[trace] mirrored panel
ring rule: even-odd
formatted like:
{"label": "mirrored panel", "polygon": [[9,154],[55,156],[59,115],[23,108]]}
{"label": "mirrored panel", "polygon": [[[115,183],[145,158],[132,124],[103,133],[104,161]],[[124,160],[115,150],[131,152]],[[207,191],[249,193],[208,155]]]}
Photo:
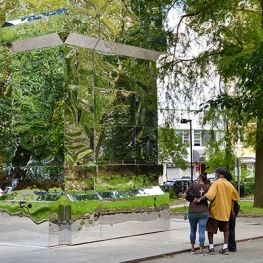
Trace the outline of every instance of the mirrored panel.
{"label": "mirrored panel", "polygon": [[11,99],[7,97],[6,99],[2,98],[0,98],[0,112],[1,116],[0,129],[0,166],[3,167],[10,165],[10,161],[12,157],[13,150],[12,131],[12,114],[10,110],[11,109],[12,101]]}
{"label": "mirrored panel", "polygon": [[44,184],[47,189],[50,187],[60,187],[63,180],[63,175],[62,166],[64,162],[64,111],[64,59],[63,46],[57,48],[53,48],[21,53],[16,53],[13,57],[12,96],[13,100],[12,111],[12,117],[13,153],[10,162],[11,167],[8,179],[10,186],[19,189],[37,184]]}
{"label": "mirrored panel", "polygon": [[61,165],[64,161],[64,151],[63,147],[64,137],[64,64],[63,47],[59,48],[54,48],[15,54],[13,60],[13,68],[14,72],[12,82],[12,95],[14,99],[13,110],[13,132],[15,139],[15,147],[12,162],[12,166],[26,166],[27,164],[31,166]]}
{"label": "mirrored panel", "polygon": [[[64,190],[64,170],[63,166],[32,166],[31,168],[29,164],[24,166],[17,166],[7,167],[6,170],[4,188],[5,193],[8,194],[17,190],[28,189],[38,190],[41,189],[45,191],[51,191],[53,190],[60,191]],[[22,151],[24,157],[28,156]],[[20,160],[22,160],[22,156]]]}
{"label": "mirrored panel", "polygon": [[[134,83],[136,79],[133,73],[134,60],[135,59],[123,56],[119,56],[115,54],[100,52],[95,52],[94,57],[94,85],[96,88],[107,89],[113,89],[127,91],[134,92]],[[128,45],[126,48],[129,49]]]}
{"label": "mirrored panel", "polygon": [[72,226],[71,224],[72,232],[72,244],[77,244],[87,242],[91,242],[101,240],[101,216],[102,210],[101,203],[100,199],[96,199],[99,195],[94,191],[93,193],[92,191],[87,194],[81,194],[71,195],[75,198],[72,204]]}
{"label": "mirrored panel", "polygon": [[81,194],[79,193],[85,194],[89,194],[86,192],[94,190],[94,182],[96,177],[96,173],[97,167],[95,166],[70,165],[65,168],[65,185],[66,191],[70,193],[71,194],[76,193]]}
{"label": "mirrored panel", "polygon": [[[132,190],[118,191],[119,196],[117,198],[113,190],[109,192],[114,200],[115,197],[115,202],[109,202],[110,198],[102,199],[102,215],[101,219],[102,235],[102,239],[109,238],[116,238],[126,235],[137,235],[143,233],[148,233],[156,231],[162,231],[169,228],[170,224],[169,221],[170,217],[169,212],[169,198],[168,194],[164,194],[158,186],[156,187],[145,187],[138,190]],[[125,194],[130,193],[127,201],[125,195]]]}
{"label": "mirrored panel", "polygon": [[12,104],[11,89],[11,85],[12,57],[10,52],[8,48],[3,44],[0,48],[0,69],[1,67],[0,74],[0,114],[1,118],[0,127],[0,167],[1,165],[0,177],[1,185],[0,187],[3,191],[6,186],[6,178],[7,174],[6,167],[10,165],[10,161],[12,157],[13,151],[12,128],[12,113],[11,108]]}
{"label": "mirrored panel", "polygon": [[91,50],[74,47],[67,45],[65,51],[65,74],[67,83],[65,93],[66,91],[65,108],[65,147],[66,153],[65,158],[67,164],[78,165],[82,165],[94,163],[94,117],[93,119],[94,111],[93,106],[94,102],[93,85],[93,53]]}
{"label": "mirrored panel", "polygon": [[10,97],[11,93],[11,83],[12,63],[12,58],[11,53],[7,47],[8,46],[2,45],[0,45],[0,69],[1,67],[0,76],[0,99],[6,99]]}
{"label": "mirrored panel", "polygon": [[35,224],[32,237],[39,231],[43,231],[43,243],[48,245],[75,244],[155,231],[164,230],[169,222],[169,200],[158,186],[158,176],[163,172],[157,164],[157,113],[156,60],[161,53],[136,47],[147,42],[146,48],[153,48],[153,41],[145,33],[154,29],[158,19],[153,17],[154,22],[148,25],[138,19],[143,11],[145,16],[156,14],[161,10],[155,3],[147,3],[142,6],[140,1],[95,1],[41,1],[37,2],[13,0],[6,5],[7,19],[0,31],[0,43],[12,42],[7,45],[13,54],[11,64],[10,53],[5,46],[1,47],[1,64],[5,68],[0,78],[0,108],[3,121],[0,126],[2,148],[0,152],[0,159],[4,168],[0,172],[0,178],[5,186],[5,193],[0,199],[0,212],[2,216],[13,217],[14,229],[25,238],[31,237],[27,227],[23,228],[18,225],[20,218],[23,225]]}
{"label": "mirrored panel", "polygon": [[112,126],[114,127],[107,127],[103,129],[101,133],[97,133],[95,137],[99,139],[102,138],[102,139],[98,141],[100,148],[96,162],[98,164],[136,164],[135,149],[135,127]]}
{"label": "mirrored panel", "polygon": [[93,113],[93,93],[92,89],[85,86],[68,85],[66,88],[65,111],[65,140],[64,144],[65,148],[65,159],[67,165],[83,165],[90,164],[94,163],[94,137],[93,120],[94,122]]}
{"label": "mirrored panel", "polygon": [[142,126],[151,127],[156,130],[158,125],[157,120],[158,113],[157,115],[157,78],[156,63],[151,61],[147,61],[142,59],[133,59],[130,69],[130,74],[132,78],[136,80],[133,87],[135,92],[140,95],[137,102],[138,106],[140,110],[137,121],[137,126]]}
{"label": "mirrored panel", "polygon": [[77,86],[75,85],[85,86],[89,88],[93,87],[93,69],[94,65],[93,56],[94,52],[92,50],[78,47],[75,46],[65,45],[65,76],[66,84],[73,85]]}
{"label": "mirrored panel", "polygon": [[38,195],[31,191],[23,192],[24,191],[13,193],[7,196],[5,200],[0,200],[0,219],[1,217],[0,224],[1,232],[4,238],[3,240],[6,244],[17,245],[45,246],[49,246],[49,222],[50,206],[50,202],[44,202],[38,201]]}
{"label": "mirrored panel", "polygon": [[138,126],[140,127],[136,127],[136,163],[139,164],[156,164],[158,161],[158,144],[157,140],[158,140],[157,130],[152,127],[142,126]]}

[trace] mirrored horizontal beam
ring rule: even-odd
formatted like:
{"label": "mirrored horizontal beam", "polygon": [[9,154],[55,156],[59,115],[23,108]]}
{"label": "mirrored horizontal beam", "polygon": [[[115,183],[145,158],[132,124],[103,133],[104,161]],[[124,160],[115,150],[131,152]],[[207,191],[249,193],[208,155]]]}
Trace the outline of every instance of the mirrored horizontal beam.
{"label": "mirrored horizontal beam", "polygon": [[[153,61],[157,61],[157,59],[164,53],[160,52],[146,49],[118,43],[110,42],[99,39],[81,35],[80,34],[70,33],[66,39],[64,43],[70,45],[94,50],[98,51],[131,57]],[[37,37],[30,38],[23,40],[15,41],[8,44],[9,48],[12,53],[22,52],[37,49],[45,48],[53,46],[62,45],[63,41],[62,40],[57,33],[54,33],[46,35]]]}
{"label": "mirrored horizontal beam", "polygon": [[142,59],[154,61],[158,61],[157,60],[163,53],[156,51],[141,48],[128,45],[120,44],[121,43],[110,42],[99,39],[81,35],[79,34],[71,33],[68,37],[65,42],[67,44],[81,47],[86,48],[93,49],[97,51],[101,51],[107,53],[111,53],[113,54],[127,56]]}
{"label": "mirrored horizontal beam", "polygon": [[16,41],[9,43],[8,47],[12,53],[22,52],[31,50],[45,48],[53,46],[61,45],[64,43],[63,42],[57,33],[53,33],[51,34],[47,34],[47,35],[30,38],[23,40]]}

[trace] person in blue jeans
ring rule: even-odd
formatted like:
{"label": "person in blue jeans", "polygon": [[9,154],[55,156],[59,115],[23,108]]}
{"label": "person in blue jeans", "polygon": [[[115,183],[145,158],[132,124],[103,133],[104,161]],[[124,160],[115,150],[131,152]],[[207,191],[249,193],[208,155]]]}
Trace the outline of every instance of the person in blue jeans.
{"label": "person in blue jeans", "polygon": [[[198,227],[199,239],[199,255],[202,256],[204,255],[205,232],[207,221],[209,217],[209,211],[208,204],[207,200],[203,200],[203,201],[195,203],[195,202],[189,202],[188,218],[190,225],[190,236],[191,250],[191,254],[196,254],[195,247],[197,229]],[[207,179],[207,175],[206,173],[202,173],[197,179],[197,183],[193,183],[188,187],[183,195],[184,198],[186,198],[189,191],[192,189],[194,190],[194,197],[198,199],[205,195],[207,192],[210,186],[209,184],[206,184]]]}

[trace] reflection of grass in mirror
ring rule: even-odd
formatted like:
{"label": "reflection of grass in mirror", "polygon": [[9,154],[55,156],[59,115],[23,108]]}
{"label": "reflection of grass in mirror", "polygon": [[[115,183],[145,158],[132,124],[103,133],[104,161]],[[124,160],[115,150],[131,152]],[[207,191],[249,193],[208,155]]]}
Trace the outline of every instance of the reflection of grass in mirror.
{"label": "reflection of grass in mirror", "polygon": [[[263,209],[261,208],[257,208],[253,207],[253,201],[239,201],[240,207],[239,217],[240,216],[244,215],[259,216],[263,216]],[[174,213],[184,213],[186,208],[187,212],[188,210],[188,205],[184,206],[183,204],[182,207],[171,208],[170,211]]]}
{"label": "reflection of grass in mirror", "polygon": [[90,201],[81,201],[73,202],[71,208],[71,212],[73,219],[76,219],[85,215],[86,214],[90,214],[90,215],[94,213],[100,206],[100,201],[92,201],[88,200]]}
{"label": "reflection of grass in mirror", "polygon": [[40,222],[44,220],[48,220],[49,218],[49,214],[50,212],[49,207],[46,202],[41,204],[37,203],[39,204],[33,204],[33,208],[34,207],[30,212],[29,216],[36,222]]}
{"label": "reflection of grass in mirror", "polygon": [[103,210],[118,212],[120,211],[124,211],[136,209],[143,209],[163,206],[168,204],[168,196],[166,195],[159,195],[161,196],[156,196],[156,200],[154,196],[149,196],[135,197],[131,199],[121,199],[117,201],[103,202],[102,204]]}
{"label": "reflection of grass in mirror", "polygon": [[0,210],[3,211],[7,211],[12,214],[17,213],[19,208],[19,204],[14,202],[2,201],[4,202],[0,202]]}
{"label": "reflection of grass in mirror", "polygon": [[141,198],[137,198],[139,199],[121,201],[120,200],[116,201],[102,202],[102,207],[103,211],[108,211],[117,212],[131,210],[140,208],[142,206],[142,202]]}
{"label": "reflection of grass in mirror", "polygon": [[131,212],[136,211],[147,210],[147,208],[155,208],[163,206],[168,205],[169,199],[168,193],[164,195],[154,196],[136,196],[124,198],[119,198],[100,201],[101,200],[92,200],[71,202],[67,196],[62,196],[59,201],[50,202],[44,201],[25,201],[20,204],[18,203],[22,201],[0,201],[0,211],[6,211],[12,215],[16,215],[17,213],[22,212],[24,216],[28,216],[35,222],[39,223],[48,220],[55,221],[58,217],[59,205],[71,206],[71,219],[74,220],[78,219],[82,217],[88,217],[93,214],[98,214],[98,212]]}
{"label": "reflection of grass in mirror", "polygon": [[19,206],[19,202],[11,202],[3,201],[5,202],[0,202],[0,209],[1,211],[5,211],[11,214],[11,215],[15,215],[20,212],[22,212],[24,216],[27,216],[31,218],[36,222],[41,222],[49,219],[49,215],[50,211],[49,208],[49,204],[46,202],[25,202],[20,204]]}

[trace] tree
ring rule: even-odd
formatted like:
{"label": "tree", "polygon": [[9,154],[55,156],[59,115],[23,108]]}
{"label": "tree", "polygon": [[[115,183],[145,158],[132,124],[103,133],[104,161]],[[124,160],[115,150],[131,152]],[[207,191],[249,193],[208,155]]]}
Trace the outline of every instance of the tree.
{"label": "tree", "polygon": [[[171,47],[171,52],[162,67],[164,80],[168,71],[174,80],[173,85],[166,86],[167,97],[177,101],[182,100],[186,106],[190,107],[193,96],[201,99],[196,103],[205,102],[201,105],[205,123],[212,120],[214,124],[223,123],[227,138],[227,143],[234,143],[239,139],[254,146],[256,150],[256,182],[254,202],[254,207],[263,207],[263,194],[261,190],[263,186],[263,136],[262,83],[262,72],[263,12],[263,2],[258,0],[241,1],[237,0],[229,1],[221,0],[199,1],[182,1],[174,1],[179,18],[175,28],[169,28],[167,35]],[[251,136],[246,133],[249,128],[255,136]]]}
{"label": "tree", "polygon": [[176,133],[174,129],[166,128],[159,127],[158,131],[159,145],[159,160],[161,163],[170,162],[184,170],[188,167],[188,163],[184,160],[186,159],[188,154],[187,149],[187,145],[184,144],[182,140],[182,136]]}
{"label": "tree", "polygon": [[215,170],[220,167],[226,167],[229,169],[227,170],[233,171],[235,166],[235,156],[233,153],[229,154],[226,150],[221,148],[220,146],[221,145],[216,142],[212,142],[212,144],[207,147],[205,151],[206,161],[206,165],[208,168],[207,172],[210,173],[214,173]]}
{"label": "tree", "polygon": [[263,61],[262,57],[263,53],[263,43],[261,43],[260,47],[250,54],[236,60],[236,65],[242,70],[240,73],[240,79],[237,86],[238,92],[233,96],[226,93],[220,94],[214,99],[207,102],[205,106],[215,107],[219,105],[224,108],[229,109],[233,112],[238,113],[235,118],[235,122],[239,124],[240,127],[247,127],[246,142],[247,145],[253,145],[256,150],[256,165],[255,188],[255,192],[254,207],[262,207],[261,201],[263,197],[262,189],[263,181],[263,176],[262,172],[263,166],[263,121],[262,98],[263,92],[262,88],[263,80],[262,73]]}

